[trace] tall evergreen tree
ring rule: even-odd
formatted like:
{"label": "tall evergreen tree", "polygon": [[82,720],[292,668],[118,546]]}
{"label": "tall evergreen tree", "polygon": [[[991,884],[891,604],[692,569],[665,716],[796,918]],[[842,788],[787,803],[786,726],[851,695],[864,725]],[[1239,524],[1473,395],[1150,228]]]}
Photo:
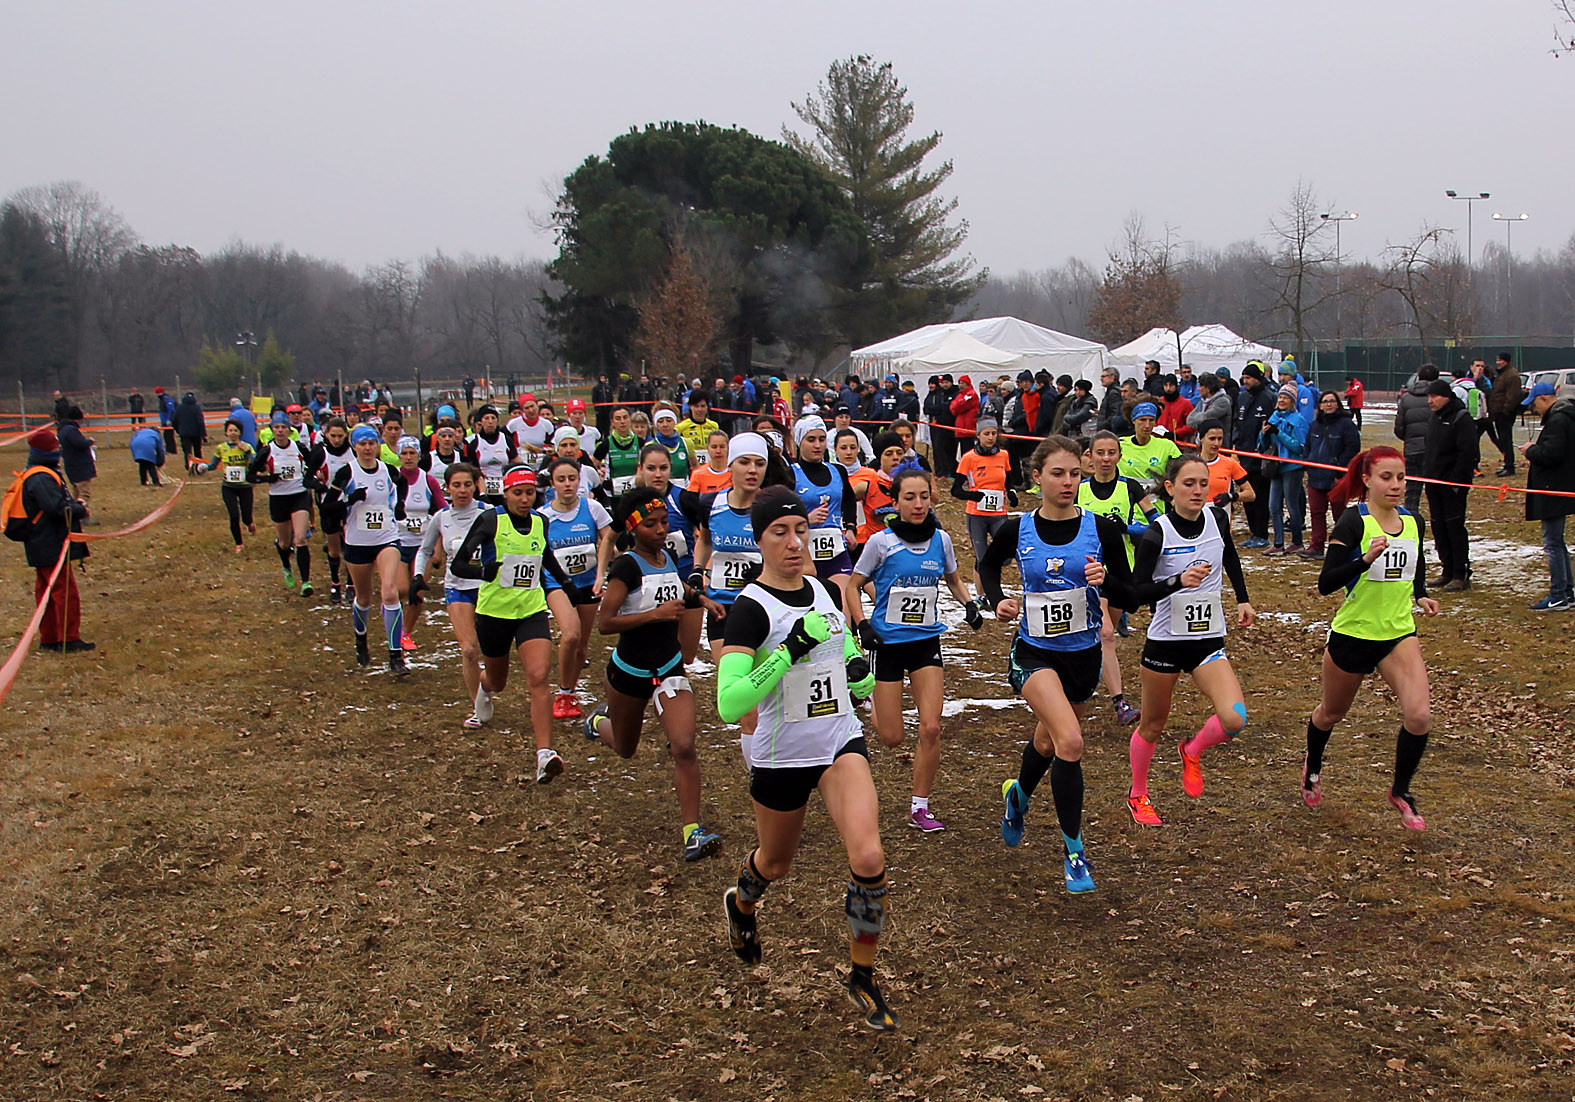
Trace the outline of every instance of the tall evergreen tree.
{"label": "tall evergreen tree", "polygon": [[936,194],[954,170],[949,159],[926,171],[923,163],[942,141],[940,131],[911,140],[906,136],[915,112],[891,65],[862,55],[833,62],[823,83],[792,110],[811,130],[806,138],[784,127],[783,140],[823,166],[848,196],[855,211],[869,228],[876,259],[864,286],[844,312],[847,334],[857,344],[922,324],[945,321],[981,287],[988,272],[976,271],[973,257],[957,254],[967,235],[967,221],[949,224],[958,202]]}

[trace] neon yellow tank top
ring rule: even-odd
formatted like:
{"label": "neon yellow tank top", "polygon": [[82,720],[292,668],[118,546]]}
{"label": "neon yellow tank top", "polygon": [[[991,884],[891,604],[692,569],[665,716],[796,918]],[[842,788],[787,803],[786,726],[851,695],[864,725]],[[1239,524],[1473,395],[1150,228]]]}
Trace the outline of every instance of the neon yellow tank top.
{"label": "neon yellow tank top", "polygon": [[1401,509],[1401,532],[1397,535],[1386,534],[1364,504],[1354,506],[1359,509],[1363,527],[1358,553],[1365,555],[1376,538],[1383,536],[1389,541],[1386,550],[1349,587],[1344,601],[1331,622],[1331,630],[1357,638],[1378,641],[1394,640],[1415,633],[1415,618],[1412,610],[1414,577],[1420,561],[1420,535],[1415,517]]}

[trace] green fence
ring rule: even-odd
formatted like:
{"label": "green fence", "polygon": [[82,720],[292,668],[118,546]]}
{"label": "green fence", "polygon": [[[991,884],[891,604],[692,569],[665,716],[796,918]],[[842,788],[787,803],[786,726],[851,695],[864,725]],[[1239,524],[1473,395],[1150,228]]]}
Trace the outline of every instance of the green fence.
{"label": "green fence", "polygon": [[1522,375],[1539,370],[1575,369],[1575,344],[1529,343],[1523,338],[1482,336],[1448,341],[1430,342],[1425,348],[1417,342],[1391,341],[1349,341],[1315,346],[1304,353],[1314,381],[1320,386],[1343,391],[1347,374],[1359,377],[1370,394],[1395,393],[1404,387],[1423,363],[1433,363],[1447,374],[1463,374],[1475,359],[1483,359],[1491,369],[1499,352],[1510,351]]}

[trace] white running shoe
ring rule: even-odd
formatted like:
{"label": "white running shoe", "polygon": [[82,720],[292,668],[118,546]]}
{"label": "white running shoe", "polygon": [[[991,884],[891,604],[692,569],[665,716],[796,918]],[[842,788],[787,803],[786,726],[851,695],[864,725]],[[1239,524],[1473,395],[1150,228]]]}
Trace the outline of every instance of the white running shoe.
{"label": "white running shoe", "polygon": [[493,693],[487,690],[484,686],[479,686],[474,701],[474,717],[482,723],[488,722],[493,716],[494,712]]}
{"label": "white running shoe", "polygon": [[551,749],[542,749],[537,751],[537,771],[536,780],[539,785],[548,784],[555,777],[562,773],[564,769],[564,764],[557,752]]}

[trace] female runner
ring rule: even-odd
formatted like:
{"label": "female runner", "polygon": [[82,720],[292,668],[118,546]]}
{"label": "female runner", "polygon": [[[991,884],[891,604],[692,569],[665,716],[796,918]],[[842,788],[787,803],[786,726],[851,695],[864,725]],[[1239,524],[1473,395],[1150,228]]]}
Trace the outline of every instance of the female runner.
{"label": "female runner", "polygon": [[1225,426],[1217,422],[1206,422],[1200,428],[1198,439],[1198,457],[1208,464],[1210,473],[1209,498],[1213,504],[1229,511],[1235,502],[1250,503],[1255,500],[1255,493],[1246,470],[1235,457],[1220,455],[1225,439]]}
{"label": "female runner", "polygon": [[856,540],[856,525],[851,524],[854,491],[841,464],[827,462],[827,434],[824,422],[819,416],[810,415],[799,419],[793,428],[799,457],[792,467],[796,490],[804,502],[810,518],[811,558],[817,577],[842,585],[854,567],[847,547]]}
{"label": "female runner", "polygon": [[[1128,537],[1127,554],[1129,567],[1133,561],[1132,538],[1140,537],[1158,515],[1157,508],[1143,485],[1133,478],[1118,473],[1122,452],[1121,442],[1114,432],[1099,431],[1090,440],[1085,456],[1090,472],[1079,487],[1078,505],[1121,524]],[[1101,645],[1103,678],[1115,710],[1117,722],[1123,726],[1137,723],[1142,714],[1124,696],[1124,683],[1115,642],[1120,617],[1112,615],[1107,598],[1102,597]]]}
{"label": "female runner", "polygon": [[[353,459],[350,441],[350,431],[343,419],[335,417],[328,421],[319,444],[312,454],[311,461],[322,487],[319,499],[319,510],[324,538],[324,552],[328,562],[331,583],[330,603],[336,605],[342,602],[341,573],[343,553],[342,515],[323,514],[321,508],[322,498],[337,472]],[[349,595],[354,599],[353,584]]]}
{"label": "female runner", "polygon": [[243,551],[241,528],[243,523],[249,533],[255,534],[256,528],[253,518],[253,488],[248,480],[250,467],[256,454],[252,446],[241,440],[242,426],[238,421],[227,420],[224,425],[225,442],[215,447],[211,460],[195,464],[194,469],[200,474],[218,468],[222,468],[221,498],[228,514],[230,530],[237,555]]}
{"label": "female runner", "polygon": [[1426,595],[1423,519],[1402,507],[1405,493],[1404,456],[1392,447],[1377,447],[1358,453],[1329,496],[1360,503],[1345,511],[1331,532],[1317,587],[1326,596],[1344,587],[1345,599],[1333,618],[1322,663],[1323,698],[1309,719],[1301,795],[1308,808],[1322,803],[1321,777],[1324,751],[1335,725],[1346,715],[1365,677],[1375,671],[1393,689],[1402,710],[1393,777],[1387,799],[1407,829],[1426,829],[1409,786],[1427,745],[1431,717],[1428,676],[1417,637],[1413,602],[1429,617],[1438,615],[1439,603]]}
{"label": "female runner", "polygon": [[714,493],[729,488],[731,484],[731,473],[727,465],[728,442],[730,437],[724,430],[716,429],[710,433],[707,442],[707,464],[692,470],[688,489],[697,494]]}
{"label": "female runner", "polygon": [[[1036,718],[1035,732],[1024,748],[1019,776],[1002,784],[1005,811],[1001,824],[1002,838],[1009,847],[1020,844],[1030,798],[1048,770],[1065,851],[1064,876],[1067,889],[1078,894],[1095,888],[1081,833],[1084,790],[1081,719],[1099,681],[1102,659],[1100,639],[1102,593],[1113,607],[1130,607],[1130,578],[1124,528],[1075,504],[1081,475],[1079,448],[1069,437],[1051,435],[1039,444],[1029,460],[1043,502],[1035,512],[1011,518],[996,534],[979,565],[985,593],[1001,621],[1021,618],[1009,661],[1009,681],[1030,706]],[[1001,568],[1015,558],[1025,597],[1007,599],[1001,589]]]}
{"label": "female runner", "polygon": [[[428,588],[425,572],[435,563],[444,567],[444,600],[452,632],[460,645],[462,670],[467,700],[474,701],[480,684],[480,654],[475,627],[476,596],[481,584],[478,579],[459,577],[452,569],[454,557],[483,507],[478,501],[476,492],[481,478],[479,470],[465,462],[454,462],[445,471],[448,504],[437,512],[424,527],[421,546],[416,557],[411,588],[412,597],[424,595]],[[468,729],[479,728],[482,724],[473,712],[461,724]]]}
{"label": "female runner", "polygon": [[447,423],[440,423],[429,438],[429,448],[423,456],[421,462],[421,467],[439,481],[440,485],[446,485],[446,472],[449,466],[464,461],[458,446],[460,442],[458,431],[454,426]]}
{"label": "female runner", "polygon": [[[564,763],[552,746],[552,706],[548,693],[551,645],[548,609],[563,624],[575,615],[572,600],[580,595],[547,543],[547,520],[534,511],[537,472],[519,463],[504,472],[504,506],[482,510],[449,563],[456,576],[479,579],[475,623],[483,669],[476,695],[474,718],[483,725],[494,715],[494,696],[507,685],[512,650],[518,652],[525,673],[530,699],[530,717],[536,748],[536,783],[546,784],[563,772]],[[544,569],[563,587],[547,592],[541,583]]]}
{"label": "female runner", "polygon": [[618,406],[612,410],[608,437],[597,445],[596,458],[604,467],[606,483],[605,489],[609,503],[614,503],[618,496],[633,486],[635,473],[638,467],[638,455],[643,442],[632,430],[632,415],[626,407]]}
{"label": "female runner", "polygon": [[678,626],[685,609],[707,600],[681,580],[683,576],[667,548],[669,511],[660,490],[639,485],[620,497],[618,524],[632,538],[633,548],[612,563],[600,607],[598,627],[602,634],[620,636],[606,668],[607,702],[596,707],[584,721],[587,740],[599,739],[622,758],[631,758],[638,748],[646,706],[653,701],[674,763],[674,785],[679,802],[683,858],[691,863],[720,851],[721,838],[700,824],[700,772],[695,743],[695,705],[692,689],[684,673]]}
{"label": "female runner", "polygon": [[413,565],[422,543],[424,529],[431,516],[446,504],[440,483],[429,473],[421,469],[421,442],[412,436],[404,436],[396,443],[400,462],[399,472],[406,485],[404,516],[400,526],[400,555],[404,566],[399,575],[400,598],[407,604],[401,637],[401,650],[412,651],[418,649],[411,633],[419,622],[423,604],[422,594],[411,589]]}
{"label": "female runner", "polygon": [[808,513],[799,497],[788,489],[768,488],[755,499],[750,510],[751,533],[763,560],[760,576],[739,593],[728,616],[725,645],[718,669],[717,709],[724,722],[738,721],[750,710],[759,710],[759,729],[742,739],[757,827],[757,846],[741,864],[736,885],[723,894],[729,939],[734,952],[749,966],[762,959],[755,912],[770,883],[786,875],[802,840],[808,796],[818,788],[846,849],[850,868],[844,908],[850,924],[852,971],[846,990],[873,1030],[895,1030],[899,1019],[886,1005],[873,976],[887,888],[876,791],[852,697],[864,698],[873,688],[874,676],[843,616],[838,588],[811,577]]}
{"label": "female runner", "polygon": [[[670,481],[670,456],[664,445],[653,443],[642,447],[636,485],[656,489],[666,507],[667,535],[665,546],[677,569],[680,578],[688,579],[694,571],[694,550],[696,539],[696,527],[689,515],[697,514],[698,498],[694,491],[682,490]],[[698,652],[699,641],[706,614],[704,604],[697,602],[694,606],[685,608],[679,619],[678,635],[685,664],[693,662]]]}
{"label": "female runner", "polygon": [[1133,575],[1134,601],[1154,604],[1141,661],[1142,718],[1128,742],[1132,780],[1127,803],[1135,821],[1142,825],[1163,825],[1148,796],[1148,776],[1156,742],[1168,719],[1176,683],[1182,673],[1190,673],[1198,687],[1210,698],[1215,712],[1192,737],[1179,742],[1184,792],[1193,799],[1203,795],[1202,754],[1211,747],[1238,736],[1245,727],[1246,711],[1242,690],[1225,651],[1226,620],[1221,599],[1224,578],[1228,575],[1236,598],[1236,626],[1249,628],[1255,619],[1225,510],[1209,502],[1209,467],[1198,455],[1173,458],[1166,469],[1164,484],[1172,507],[1139,538]]}
{"label": "female runner", "polygon": [[476,431],[468,441],[464,453],[465,460],[480,469],[483,475],[483,501],[495,505],[502,501],[502,473],[517,460],[515,445],[510,435],[500,429],[497,409],[490,405],[484,405],[475,414]]}
{"label": "female runner", "polygon": [[860,545],[866,543],[886,527],[886,521],[894,512],[894,503],[890,493],[892,475],[906,455],[906,448],[897,434],[887,431],[877,434],[872,443],[875,453],[876,468],[853,484],[855,495],[863,505],[864,519],[857,532]]}
{"label": "female runner", "polygon": [[294,589],[297,581],[292,571],[291,552],[293,547],[295,565],[300,573],[301,597],[309,597],[313,591],[310,581],[310,550],[308,544],[308,521],[311,504],[309,487],[318,485],[311,472],[307,447],[291,438],[288,414],[278,409],[272,417],[273,438],[266,444],[260,447],[252,463],[250,481],[268,484],[270,516],[276,528],[275,546],[283,566],[285,589]]}
{"label": "female runner", "polygon": [[[579,718],[582,713],[575,690],[586,662],[590,633],[593,627],[607,569],[613,550],[611,518],[602,504],[579,495],[580,463],[577,459],[557,458],[544,471],[554,497],[538,511],[548,520],[548,543],[560,565],[578,589],[595,599],[578,606],[567,619],[561,619],[558,653],[560,686],[553,701],[552,718]],[[560,588],[553,578],[543,579],[548,592]]]}
{"label": "female runner", "polygon": [[401,677],[408,673],[401,645],[404,622],[398,583],[404,569],[400,549],[400,533],[407,483],[397,470],[379,459],[383,442],[374,428],[361,424],[350,434],[355,458],[336,473],[324,501],[324,508],[342,516],[344,557],[355,593],[352,605],[357,664],[364,667],[371,664],[367,636],[371,606],[363,603],[379,593],[392,673]]}
{"label": "female runner", "polygon": [[[846,588],[849,614],[864,650],[873,657],[876,681],[873,697],[875,730],[883,745],[893,749],[901,744],[904,732],[902,697],[904,677],[909,680],[919,719],[919,744],[914,756],[913,789],[907,825],[928,833],[946,829],[928,806],[940,757],[941,719],[944,702],[944,676],[940,637],[946,629],[937,612],[942,580],[964,610],[964,622],[975,631],[984,624],[978,606],[959,579],[952,538],[940,528],[932,508],[932,482],[928,472],[911,468],[897,472],[891,485],[897,512],[885,530],[876,534],[862,550],[859,561]],[[865,617],[861,589],[873,580],[875,596],[872,615]]]}
{"label": "female runner", "polygon": [[553,455],[542,467],[543,471],[556,458],[568,459],[578,464],[580,472],[579,493],[581,497],[592,497],[603,481],[592,460],[584,452],[578,432],[572,425],[565,425],[556,430],[552,438]]}
{"label": "female runner", "polygon": [[687,488],[690,474],[690,459],[687,443],[677,432],[678,415],[670,404],[660,403],[652,410],[653,432],[649,441],[663,445],[670,453],[672,474],[670,480],[681,489]]}

